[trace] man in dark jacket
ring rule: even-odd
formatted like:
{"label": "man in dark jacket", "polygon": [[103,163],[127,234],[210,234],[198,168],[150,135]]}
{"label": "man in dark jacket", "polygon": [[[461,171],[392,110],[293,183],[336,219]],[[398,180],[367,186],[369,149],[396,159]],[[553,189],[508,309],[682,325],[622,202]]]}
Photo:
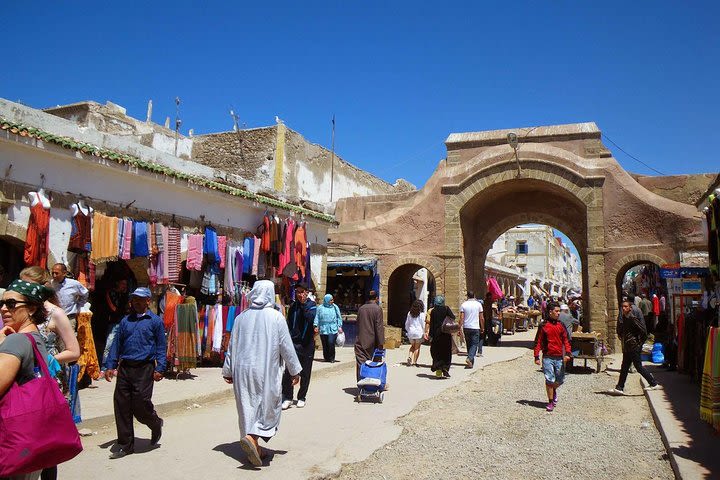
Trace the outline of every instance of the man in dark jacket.
{"label": "man in dark jacket", "polygon": [[383,311],[377,302],[377,293],[371,290],[369,294],[369,300],[358,309],[357,320],[357,340],[355,344],[356,366],[356,376],[359,381],[360,365],[371,358],[376,348],[382,349],[385,340],[384,335]]}
{"label": "man in dark jacket", "polygon": [[[296,301],[290,306],[287,316],[288,329],[298,358],[302,367],[300,374],[300,386],[297,397],[297,408],[304,408],[310,381],[315,350],[314,331],[313,323],[316,313],[316,303],[308,298],[308,291],[305,286],[298,284],[295,288]],[[282,393],[283,399],[282,406],[283,410],[289,409],[293,402],[294,390],[291,376],[286,369],[283,375],[282,386]]]}
{"label": "man in dark jacket", "polygon": [[623,349],[623,356],[618,384],[610,393],[617,395],[624,395],[624,386],[631,364],[635,366],[637,372],[641,374],[650,385],[645,390],[650,390],[659,388],[659,386],[651,373],[646,370],[642,364],[641,359],[642,346],[647,336],[647,332],[644,318],[638,308],[634,306],[630,299],[622,302],[621,313],[618,319],[616,331],[622,341]]}

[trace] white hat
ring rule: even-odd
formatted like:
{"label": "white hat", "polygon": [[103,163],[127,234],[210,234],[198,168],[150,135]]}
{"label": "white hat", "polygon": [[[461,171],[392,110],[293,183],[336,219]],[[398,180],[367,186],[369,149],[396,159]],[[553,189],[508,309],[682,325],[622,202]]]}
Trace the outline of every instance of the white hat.
{"label": "white hat", "polygon": [[563,304],[560,306],[560,310],[569,310],[569,308],[567,304]]}

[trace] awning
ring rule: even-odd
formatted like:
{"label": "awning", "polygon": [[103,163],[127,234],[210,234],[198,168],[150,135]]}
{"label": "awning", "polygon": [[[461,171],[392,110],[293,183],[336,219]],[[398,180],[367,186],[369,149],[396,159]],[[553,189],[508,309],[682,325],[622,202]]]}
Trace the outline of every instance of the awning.
{"label": "awning", "polygon": [[363,257],[346,256],[342,257],[328,257],[327,262],[327,269],[344,268],[354,268],[364,270],[372,270],[376,269],[377,262],[377,258],[373,257]]}
{"label": "awning", "polygon": [[536,285],[532,285],[532,290],[535,295],[543,296],[541,295],[547,295],[547,293],[545,292],[537,286]]}

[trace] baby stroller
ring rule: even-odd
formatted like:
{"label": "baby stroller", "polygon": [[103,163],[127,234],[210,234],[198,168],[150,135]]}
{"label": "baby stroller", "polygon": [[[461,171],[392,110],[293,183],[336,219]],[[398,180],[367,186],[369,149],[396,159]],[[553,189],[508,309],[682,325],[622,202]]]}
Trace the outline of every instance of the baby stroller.
{"label": "baby stroller", "polygon": [[360,379],[357,383],[358,393],[355,401],[360,402],[365,398],[372,398],[376,399],[378,403],[382,403],[384,399],[384,390],[386,385],[387,371],[387,365],[385,361],[385,350],[381,349],[376,349],[371,360],[367,360],[360,368]]}

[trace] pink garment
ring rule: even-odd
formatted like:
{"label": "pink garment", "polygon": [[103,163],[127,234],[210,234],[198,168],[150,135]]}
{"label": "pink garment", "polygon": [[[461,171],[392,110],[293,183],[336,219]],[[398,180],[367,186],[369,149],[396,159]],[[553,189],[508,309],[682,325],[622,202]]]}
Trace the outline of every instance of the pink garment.
{"label": "pink garment", "polygon": [[254,245],[253,262],[252,267],[251,274],[257,276],[258,272],[259,256],[261,244],[261,239],[257,237],[254,237]]}
{"label": "pink garment", "polygon": [[219,267],[224,270],[226,260],[227,236],[218,236],[218,250],[220,258],[220,262]]}
{"label": "pink garment", "polygon": [[131,257],[132,231],[133,231],[132,224],[132,220],[119,220],[123,222],[123,228],[122,251],[121,258],[124,260],[129,260]]}
{"label": "pink garment", "polygon": [[197,234],[189,235],[188,242],[188,247],[186,268],[189,270],[201,271],[203,255],[203,235]]}

